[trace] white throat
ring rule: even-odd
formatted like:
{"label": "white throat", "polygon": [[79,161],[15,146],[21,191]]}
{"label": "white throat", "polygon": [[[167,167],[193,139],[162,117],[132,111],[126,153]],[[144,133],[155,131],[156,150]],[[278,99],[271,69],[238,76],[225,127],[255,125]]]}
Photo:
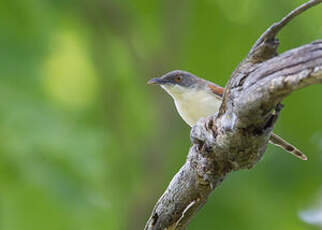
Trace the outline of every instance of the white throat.
{"label": "white throat", "polygon": [[173,86],[168,86],[162,85],[162,88],[166,90],[173,98],[178,112],[185,122],[192,127],[201,118],[206,117],[210,115],[213,115],[218,112],[221,104],[221,98],[218,97],[210,91],[197,89],[192,88],[192,89],[185,88],[181,86],[177,85]]}

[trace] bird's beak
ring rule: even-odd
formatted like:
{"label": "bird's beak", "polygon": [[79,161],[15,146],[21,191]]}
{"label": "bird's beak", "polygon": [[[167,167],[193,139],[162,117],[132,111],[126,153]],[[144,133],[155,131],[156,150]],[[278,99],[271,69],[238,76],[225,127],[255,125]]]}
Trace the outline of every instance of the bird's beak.
{"label": "bird's beak", "polygon": [[147,82],[147,84],[152,85],[160,85],[164,84],[164,81],[162,79],[158,78],[154,78],[150,80]]}

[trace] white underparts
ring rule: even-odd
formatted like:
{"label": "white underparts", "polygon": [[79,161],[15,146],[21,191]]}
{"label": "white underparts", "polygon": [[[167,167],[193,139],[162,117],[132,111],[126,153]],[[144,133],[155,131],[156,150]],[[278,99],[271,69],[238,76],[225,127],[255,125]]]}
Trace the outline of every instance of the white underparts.
{"label": "white underparts", "polygon": [[221,99],[214,94],[209,90],[192,89],[179,86],[175,85],[176,86],[161,86],[173,97],[178,112],[183,119],[187,124],[191,126],[195,125],[197,121],[201,118],[206,117],[210,115],[213,115],[218,112],[221,104]]}

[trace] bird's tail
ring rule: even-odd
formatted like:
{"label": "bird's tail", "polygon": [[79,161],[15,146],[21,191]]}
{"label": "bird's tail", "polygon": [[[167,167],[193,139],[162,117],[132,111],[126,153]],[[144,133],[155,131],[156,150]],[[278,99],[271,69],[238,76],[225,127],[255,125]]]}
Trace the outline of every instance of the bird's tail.
{"label": "bird's tail", "polygon": [[307,156],[304,154],[294,146],[290,144],[286,141],[277,135],[273,133],[272,134],[270,138],[270,142],[275,145],[280,147],[291,154],[298,158],[303,160],[307,160]]}

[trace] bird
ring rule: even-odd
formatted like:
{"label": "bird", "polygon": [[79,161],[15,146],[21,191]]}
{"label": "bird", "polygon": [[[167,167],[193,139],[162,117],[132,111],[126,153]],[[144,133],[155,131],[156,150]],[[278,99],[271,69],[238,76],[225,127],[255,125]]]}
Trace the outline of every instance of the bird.
{"label": "bird", "polygon": [[[218,112],[222,102],[224,92],[224,88],[210,81],[200,78],[189,72],[181,70],[175,70],[165,74],[158,78],[153,78],[147,82],[150,85],[160,85],[173,99],[177,110],[182,119],[192,128],[197,122],[197,121],[210,115],[214,115]],[[270,143],[271,143],[283,149],[298,158],[303,160],[307,160],[307,156],[294,146],[273,132],[270,137]]]}

